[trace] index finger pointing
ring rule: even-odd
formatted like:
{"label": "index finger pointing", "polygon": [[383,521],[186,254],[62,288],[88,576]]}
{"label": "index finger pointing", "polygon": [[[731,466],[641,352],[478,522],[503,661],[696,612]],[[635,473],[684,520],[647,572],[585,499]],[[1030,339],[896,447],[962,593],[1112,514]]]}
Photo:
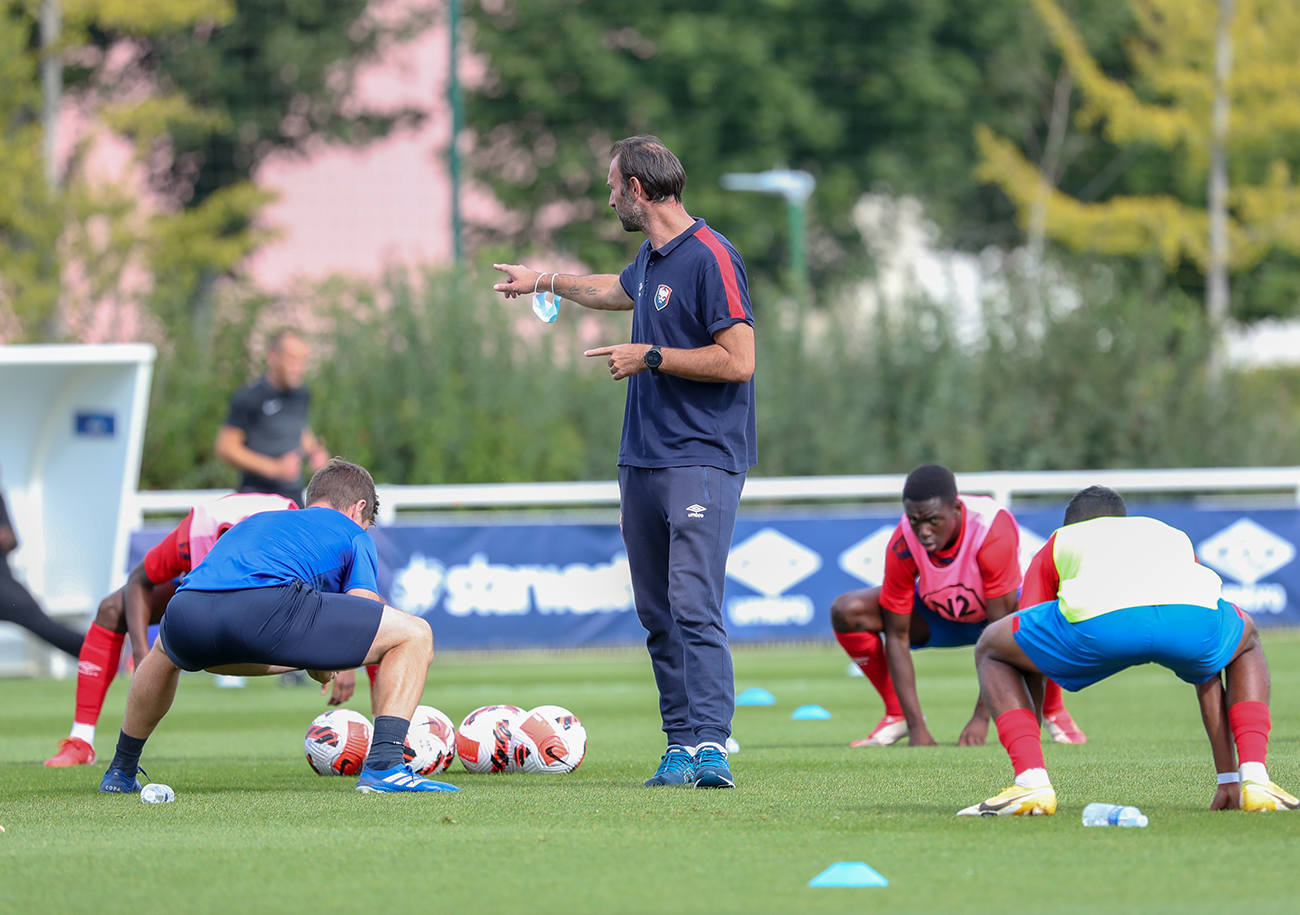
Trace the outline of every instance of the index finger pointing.
{"label": "index finger pointing", "polygon": [[591,357],[609,355],[613,354],[614,346],[606,346],[590,350],[584,352],[584,356]]}

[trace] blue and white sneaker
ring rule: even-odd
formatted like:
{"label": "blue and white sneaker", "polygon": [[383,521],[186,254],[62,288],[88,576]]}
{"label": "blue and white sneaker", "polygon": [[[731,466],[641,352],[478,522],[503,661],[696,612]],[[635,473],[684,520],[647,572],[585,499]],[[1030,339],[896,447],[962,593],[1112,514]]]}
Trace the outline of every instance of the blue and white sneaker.
{"label": "blue and white sneaker", "polygon": [[109,768],[104,775],[99,789],[100,793],[135,793],[141,791],[141,784],[135,776],[128,776],[119,768]]}
{"label": "blue and white sneaker", "polygon": [[704,743],[699,746],[693,759],[693,788],[734,788],[735,784],[728,763],[726,750],[720,745],[713,743]]}
{"label": "blue and white sneaker", "polygon": [[679,786],[689,784],[694,780],[693,758],[691,751],[681,745],[671,745],[667,749],[655,774],[643,784],[648,787],[659,786]]}
{"label": "blue and white sneaker", "polygon": [[455,792],[460,790],[456,785],[427,779],[417,775],[406,765],[400,765],[388,769],[378,770],[364,767],[358,778],[355,790],[360,793],[431,792]]}

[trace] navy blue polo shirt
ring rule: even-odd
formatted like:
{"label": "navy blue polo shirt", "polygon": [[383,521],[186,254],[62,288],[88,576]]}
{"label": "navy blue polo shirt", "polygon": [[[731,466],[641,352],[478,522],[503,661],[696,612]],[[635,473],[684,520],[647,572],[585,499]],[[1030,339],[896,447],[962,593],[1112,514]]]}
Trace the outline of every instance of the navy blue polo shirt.
{"label": "navy blue polo shirt", "polygon": [[[741,322],[754,325],[743,260],[729,242],[697,218],[693,226],[658,249],[644,241],[635,261],[621,273],[620,283],[634,303],[631,342],[694,350],[714,343],[713,333]],[[700,382],[662,373],[655,377],[648,369],[629,378],[619,465],[649,468],[710,465],[733,473],[745,472],[757,463],[754,379],[744,383]]]}

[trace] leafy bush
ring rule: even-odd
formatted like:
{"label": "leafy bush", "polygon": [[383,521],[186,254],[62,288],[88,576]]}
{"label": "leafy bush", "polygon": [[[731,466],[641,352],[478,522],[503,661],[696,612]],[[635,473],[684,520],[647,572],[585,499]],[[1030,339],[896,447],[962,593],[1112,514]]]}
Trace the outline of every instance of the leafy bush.
{"label": "leafy bush", "polygon": [[[754,473],[765,476],[904,472],[921,462],[940,461],[959,471],[1274,465],[1300,464],[1300,377],[1291,372],[1229,373],[1216,385],[1205,378],[1209,346],[1200,304],[1176,291],[1141,292],[1112,281],[1083,291],[1087,304],[1059,314],[1027,291],[986,312],[982,337],[960,344],[943,310],[925,301],[866,321],[832,312],[802,323],[773,290],[756,287],[760,462]],[[375,283],[334,281],[313,288],[306,303],[323,330],[314,335],[313,426],[333,452],[365,464],[381,482],[409,484],[614,479],[626,386],[610,381],[601,361],[581,357],[584,348],[628,339],[628,316],[584,313],[566,304],[556,325],[537,325],[523,300],[506,301],[490,290],[490,280],[430,271],[415,277],[396,272]],[[261,369],[248,350],[255,328],[268,324],[269,302],[247,292],[222,305],[206,344],[180,336],[162,348],[155,374],[142,480],[145,489],[234,485],[235,473],[212,459],[212,442],[232,392]]]}

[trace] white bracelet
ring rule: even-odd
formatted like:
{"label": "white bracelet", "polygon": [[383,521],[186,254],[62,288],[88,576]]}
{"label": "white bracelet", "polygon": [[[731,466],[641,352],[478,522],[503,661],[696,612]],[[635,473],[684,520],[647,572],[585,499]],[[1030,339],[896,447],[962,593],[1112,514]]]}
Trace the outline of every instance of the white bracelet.
{"label": "white bracelet", "polygon": [[1225,773],[1217,773],[1217,779],[1219,785],[1239,783],[1241,779],[1239,772],[1227,772]]}

